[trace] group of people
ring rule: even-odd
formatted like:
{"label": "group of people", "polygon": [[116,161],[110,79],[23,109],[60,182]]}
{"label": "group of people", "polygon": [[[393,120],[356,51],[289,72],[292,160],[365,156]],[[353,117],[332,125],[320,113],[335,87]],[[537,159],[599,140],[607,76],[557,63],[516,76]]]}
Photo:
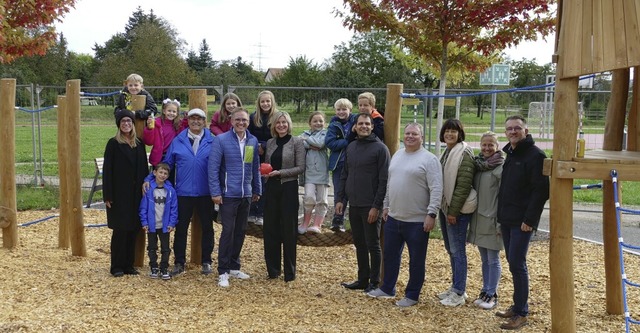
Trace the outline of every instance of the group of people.
{"label": "group of people", "polygon": [[[352,206],[350,210],[358,221],[366,214],[368,223],[377,217],[382,206],[381,216],[384,221],[384,278],[378,286],[379,251],[373,242],[368,243],[370,258],[358,250],[358,280],[343,286],[352,289],[364,289],[368,296],[376,298],[395,298],[402,251],[406,243],[409,255],[409,277],[403,298],[396,302],[397,306],[404,307],[417,305],[425,276],[425,262],[430,231],[434,228],[438,216],[446,250],[449,255],[451,270],[451,287],[437,295],[444,306],[458,306],[466,303],[467,261],[466,242],[477,245],[482,261],[482,289],[473,303],[482,309],[494,309],[498,303],[497,289],[501,274],[500,252],[504,247],[514,285],[513,304],[504,311],[496,311],[496,316],[507,320],[499,326],[503,329],[517,329],[527,324],[529,281],[526,258],[532,233],[537,228],[544,205],[549,195],[549,179],[541,173],[545,153],[536,147],[523,117],[516,115],[508,117],[505,123],[505,133],[509,142],[500,152],[497,135],[492,132],[483,133],[480,142],[480,153],[476,157],[465,141],[465,132],[462,123],[456,119],[448,119],[441,128],[440,139],[447,147],[439,159],[422,146],[423,129],[420,124],[410,123],[404,127],[404,148],[397,151],[389,161],[381,151],[377,153],[380,160],[377,164],[372,157],[373,147],[366,149],[364,145],[349,144],[342,178],[346,180],[346,192]],[[373,204],[368,212],[359,208],[359,202],[366,194],[368,202]],[[370,125],[364,118],[357,123],[358,132]],[[380,189],[385,202],[379,207]],[[366,258],[370,260],[372,270],[368,270]],[[349,184],[357,184],[359,189],[349,188]]]}
{"label": "group of people", "polygon": [[[338,233],[344,231],[344,214],[347,208],[357,261],[357,280],[341,283],[346,289],[361,290],[373,298],[394,298],[404,244],[409,250],[409,277],[404,298],[395,303],[402,308],[418,303],[425,276],[425,264],[430,233],[438,220],[451,265],[451,287],[437,295],[444,306],[458,306],[466,303],[467,266],[466,243],[476,244],[481,255],[483,284],[474,304],[483,309],[494,309],[498,303],[498,283],[501,275],[500,252],[504,248],[514,282],[513,305],[495,315],[507,319],[500,328],[518,329],[527,323],[529,286],[526,258],[532,231],[536,230],[548,194],[549,180],[541,173],[545,154],[534,144],[523,116],[510,116],[505,123],[505,133],[509,143],[500,150],[497,134],[490,132],[482,134],[478,156],[465,141],[464,127],[458,119],[448,119],[441,128],[440,139],[447,147],[439,159],[423,147],[423,127],[416,122],[404,126],[403,147],[391,157],[384,143],[383,117],[375,108],[375,96],[369,92],[358,96],[358,114],[352,114],[353,103],[343,97],[334,103],[335,113],[326,130],[323,112],[313,112],[308,119],[309,129],[299,136],[292,136],[293,123],[288,113],[277,110],[274,94],[269,91],[260,92],[256,102],[256,112],[249,114],[236,94],[229,93],[223,97],[220,110],[213,115],[210,127],[206,128],[206,111],[192,108],[181,121],[178,100],[164,99],[160,118],[148,117],[142,140],[137,138],[133,121],[153,114],[155,106],[149,93],[145,110],[131,110],[128,94],[144,94],[141,76],[131,74],[115,115],[118,132],[106,145],[103,178],[109,228],[113,229],[111,244],[111,275],[138,274],[133,265],[136,236],[141,227],[147,232],[151,277],[167,279],[185,272],[187,231],[193,212],[197,214],[202,231],[202,274],[212,274],[212,253],[214,245],[213,221],[218,217],[222,225],[218,255],[218,285],[228,287],[230,278],[248,279],[249,275],[241,270],[240,257],[248,221],[263,226],[267,278],[274,279],[283,275],[286,282],[296,279],[296,234],[320,232],[328,207],[327,195],[331,171],[335,206],[330,228]],[[174,231],[174,268],[168,272],[169,234]],[[298,186],[304,186],[303,220],[298,224]],[[144,145],[152,145],[149,161],[155,170],[149,175]],[[380,246],[380,231],[384,224],[385,248]],[[271,170],[260,173],[262,163],[270,164]],[[161,261],[157,263],[158,239],[160,243]]]}
{"label": "group of people", "polygon": [[[134,265],[136,237],[141,227],[147,233],[150,277],[167,279],[185,273],[187,233],[194,212],[201,229],[201,260],[203,274],[213,274],[214,219],[220,220],[222,228],[218,246],[218,284],[223,287],[229,286],[229,277],[248,279],[249,275],[241,270],[240,257],[248,221],[263,226],[265,259],[268,278],[278,278],[284,269],[284,281],[295,280],[297,233],[319,233],[328,209],[329,163],[323,113],[315,112],[309,118],[309,129],[300,136],[292,136],[293,123],[288,113],[277,110],[275,96],[269,91],[260,91],[256,103],[256,112],[250,114],[242,105],[240,98],[232,92],[223,96],[220,110],[213,115],[210,126],[206,128],[207,113],[200,109],[190,109],[181,120],[179,100],[163,99],[160,117],[152,117],[157,109],[154,100],[144,88],[142,76],[131,74],[127,79],[114,114],[118,130],[105,149],[103,178],[104,198],[107,208],[109,226],[113,231],[111,243],[111,274],[116,277],[128,274],[139,274]],[[305,187],[303,222],[298,224],[298,185]],[[144,110],[133,110],[132,95],[146,95]],[[141,139],[137,137],[134,124],[135,119],[147,120]],[[169,235],[174,232],[173,248],[174,268],[169,272]],[[269,164],[273,170],[260,175],[261,163]],[[148,161],[144,145],[152,146]],[[151,164],[153,171],[149,175],[147,163]],[[161,256],[158,264],[158,241]],[[352,135],[345,132],[344,139]],[[377,113],[372,107],[370,112]]]}

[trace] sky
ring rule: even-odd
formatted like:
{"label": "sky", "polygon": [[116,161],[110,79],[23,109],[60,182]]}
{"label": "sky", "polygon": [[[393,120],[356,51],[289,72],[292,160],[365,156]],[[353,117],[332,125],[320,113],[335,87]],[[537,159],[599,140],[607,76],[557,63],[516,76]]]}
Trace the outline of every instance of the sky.
{"label": "sky", "polygon": [[[335,46],[350,40],[353,35],[332,12],[335,8],[343,10],[343,0],[183,0],[179,1],[161,0],[78,0],[74,9],[62,17],[62,21],[56,24],[57,31],[63,33],[71,51],[93,55],[92,47],[96,44],[102,45],[115,34],[123,32],[130,16],[139,6],[147,15],[152,8],[154,13],[168,21],[186,42],[186,51],[193,50],[197,52],[203,39],[207,40],[213,60],[230,60],[240,56],[246,61],[253,63],[254,68],[265,71],[272,67],[278,68],[286,67],[290,59],[303,55],[315,63],[320,64],[331,57]],[[541,65],[551,62],[553,36],[549,36],[548,42],[524,43],[512,50],[507,50],[506,54],[513,60],[534,59]]]}

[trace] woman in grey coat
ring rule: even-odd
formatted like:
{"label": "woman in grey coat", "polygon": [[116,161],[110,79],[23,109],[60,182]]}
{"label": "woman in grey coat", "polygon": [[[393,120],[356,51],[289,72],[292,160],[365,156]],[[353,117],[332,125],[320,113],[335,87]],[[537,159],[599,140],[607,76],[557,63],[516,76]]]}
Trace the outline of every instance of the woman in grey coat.
{"label": "woman in grey coat", "polygon": [[477,173],[474,178],[474,187],[478,193],[478,204],[477,209],[472,216],[467,241],[478,246],[482,262],[482,270],[483,284],[480,294],[473,304],[484,309],[491,309],[497,306],[497,287],[501,275],[500,252],[504,247],[497,220],[497,203],[502,171],[504,160],[498,145],[497,135],[492,132],[485,132],[481,138],[481,153],[475,159]]}

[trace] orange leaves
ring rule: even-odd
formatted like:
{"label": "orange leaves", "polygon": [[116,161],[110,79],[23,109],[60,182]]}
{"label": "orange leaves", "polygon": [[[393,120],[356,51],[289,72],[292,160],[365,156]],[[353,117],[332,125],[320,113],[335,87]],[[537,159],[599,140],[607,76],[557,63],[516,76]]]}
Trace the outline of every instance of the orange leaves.
{"label": "orange leaves", "polygon": [[19,57],[45,54],[48,48],[55,42],[56,36],[53,23],[70,10],[74,5],[76,0],[0,0],[0,63],[8,63]]}

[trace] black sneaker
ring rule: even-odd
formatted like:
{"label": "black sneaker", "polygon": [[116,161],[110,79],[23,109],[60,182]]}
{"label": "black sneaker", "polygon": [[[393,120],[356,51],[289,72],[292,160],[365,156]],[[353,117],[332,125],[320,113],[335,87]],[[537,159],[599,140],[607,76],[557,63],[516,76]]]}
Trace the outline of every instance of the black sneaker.
{"label": "black sneaker", "polygon": [[332,221],[332,223],[331,230],[335,232],[345,232],[344,224],[344,220],[339,218],[334,217]]}
{"label": "black sneaker", "polygon": [[157,279],[159,276],[159,272],[160,272],[158,268],[151,268],[150,274],[150,278],[155,279]]}
{"label": "black sneaker", "polygon": [[174,266],[174,267],[170,274],[172,276],[177,276],[184,273],[185,271],[185,269],[184,264],[176,263]]}
{"label": "black sneaker", "polygon": [[166,268],[162,269],[161,269],[160,273],[162,280],[167,280],[171,279],[171,276]]}

